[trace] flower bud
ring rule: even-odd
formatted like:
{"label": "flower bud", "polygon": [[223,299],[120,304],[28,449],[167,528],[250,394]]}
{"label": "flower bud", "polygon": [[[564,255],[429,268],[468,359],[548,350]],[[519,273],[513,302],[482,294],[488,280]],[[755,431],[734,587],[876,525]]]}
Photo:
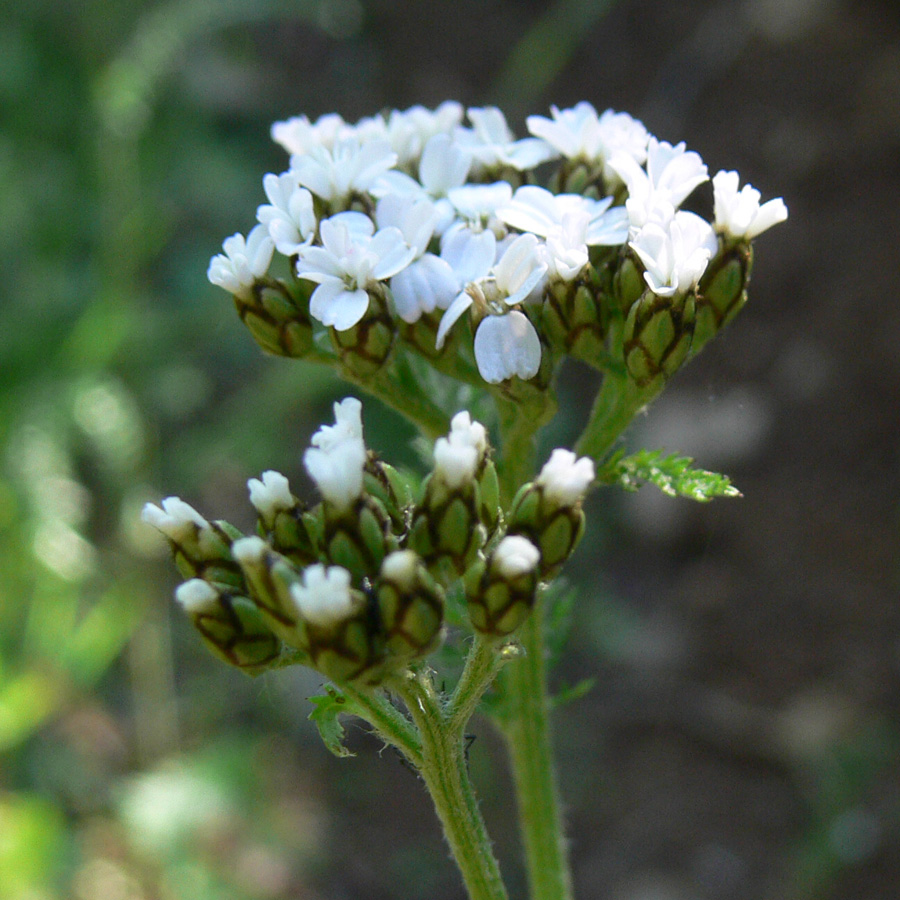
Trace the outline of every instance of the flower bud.
{"label": "flower bud", "polygon": [[242,535],[226,522],[209,522],[188,504],[176,496],[163,499],[161,507],[147,502],[142,511],[142,519],[159,530],[168,540],[173,551],[176,566],[185,578],[198,578],[220,585],[226,589],[243,590],[243,578],[234,562],[230,548],[231,543]]}
{"label": "flower bud", "polygon": [[268,629],[259,611],[248,598],[223,591],[200,579],[191,579],[176,589],[176,599],[188,615],[209,649],[220,659],[251,674],[259,674],[281,654],[281,643],[273,632]]}
{"label": "flower bud", "polygon": [[243,573],[250,597],[256,605],[269,628],[285,642],[296,648],[303,648],[303,638],[298,626],[299,621],[290,586],[300,581],[300,574],[288,560],[274,551],[263,539],[256,536],[250,536],[237,541],[233,546],[233,553]]}
{"label": "flower bud", "polygon": [[249,292],[234,297],[235,306],[241,320],[261,348],[270,354],[294,358],[302,358],[313,348],[313,330],[311,320],[307,312],[309,299],[308,292],[303,288],[297,289],[297,297],[292,296],[290,289],[283,282],[268,279],[264,281],[257,281]]}
{"label": "flower bud", "polygon": [[386,638],[386,648],[396,661],[404,663],[424,656],[436,648],[440,638],[443,619],[444,601],[443,592],[424,566],[420,558],[411,550],[400,550],[385,556],[379,577],[374,586],[374,593]]}
{"label": "flower bud", "polygon": [[315,561],[318,557],[315,544],[302,505],[291,492],[287,478],[278,472],[270,470],[263,473],[260,479],[249,479],[248,486],[251,503],[257,511],[259,531],[275,548],[301,566]]}
{"label": "flower bud", "polygon": [[454,415],[449,436],[436,439],[434,451],[435,469],[425,482],[424,495],[416,511],[410,531],[409,545],[428,562],[446,560],[459,573],[464,572],[487,537],[485,521],[492,530],[496,525],[498,510],[492,509],[485,515],[479,482],[480,475],[489,493],[496,498],[499,492],[496,482],[496,472],[486,466],[488,444],[485,426],[471,420],[467,411]]}
{"label": "flower bud", "polygon": [[753,258],[752,245],[747,242],[728,244],[720,237],[720,251],[711,261],[698,286],[696,318],[691,352],[694,356],[718,331],[732,320],[746,303]]}
{"label": "flower bud", "polygon": [[383,290],[374,287],[369,290],[370,301],[366,312],[357,324],[345,330],[339,331],[332,326],[329,330],[333,346],[345,368],[355,376],[363,377],[372,375],[382,367],[391,353],[396,332],[394,321],[389,310]]}
{"label": "flower bud", "polygon": [[596,367],[605,354],[605,336],[608,323],[608,311],[604,302],[607,298],[599,290],[594,269],[590,268],[585,276],[571,282],[557,281],[549,286],[543,311],[543,330],[553,346]]}
{"label": "flower bud", "polygon": [[580,505],[595,476],[594,464],[587,456],[577,459],[573,452],[556,448],[535,481],[522,487],[513,502],[509,516],[508,533],[526,535],[540,550],[540,577],[549,578],[573,552],[584,532],[584,515]]}
{"label": "flower bud", "polygon": [[348,571],[336,566],[327,568],[317,563],[303,572],[302,582],[290,587],[293,601],[303,623],[305,650],[309,653],[312,664],[317,670],[339,684],[354,681],[372,684],[378,683],[383,675],[384,643],[378,628],[377,617],[367,601],[365,595],[351,587],[351,577]]}
{"label": "flower bud", "polygon": [[508,535],[501,539],[486,560],[481,560],[467,572],[465,582],[469,613],[473,627],[482,634],[500,637],[510,634],[524,621],[533,606],[539,577],[541,554],[533,542],[521,535]]}
{"label": "flower bud", "polygon": [[682,295],[658,296],[648,289],[631,307],[626,320],[623,338],[623,354],[628,373],[639,387],[646,388],[655,383],[662,385],[681,365],[689,353],[695,322],[696,304],[693,292]]}

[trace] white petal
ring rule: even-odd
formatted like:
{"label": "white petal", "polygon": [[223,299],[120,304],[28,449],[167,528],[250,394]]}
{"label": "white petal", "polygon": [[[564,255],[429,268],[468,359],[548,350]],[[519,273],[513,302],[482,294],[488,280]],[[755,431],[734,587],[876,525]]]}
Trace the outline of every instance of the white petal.
{"label": "white petal", "polygon": [[466,291],[462,291],[450,305],[441,320],[436,337],[436,348],[440,350],[443,347],[448,331],[455,323],[472,305],[473,299]]}
{"label": "white petal", "polygon": [[534,377],[540,368],[541,354],[540,340],[532,324],[522,312],[513,311],[504,316],[489,316],[482,321],[475,336],[474,348],[477,365],[482,376],[488,383],[498,383],[515,375],[526,380]]}
{"label": "white petal", "polygon": [[364,316],[369,304],[369,296],[365,290],[360,289],[349,291],[342,282],[336,279],[330,279],[320,284],[314,291],[310,300],[310,315],[327,326],[332,326],[338,331],[344,331],[356,325]]}

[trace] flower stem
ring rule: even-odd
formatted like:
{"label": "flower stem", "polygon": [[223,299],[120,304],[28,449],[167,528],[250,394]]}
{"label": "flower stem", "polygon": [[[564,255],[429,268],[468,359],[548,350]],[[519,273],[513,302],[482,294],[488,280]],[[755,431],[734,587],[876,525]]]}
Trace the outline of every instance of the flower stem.
{"label": "flower stem", "polygon": [[507,895],[478,804],[468,775],[463,727],[450,727],[450,722],[436,693],[429,672],[412,674],[396,687],[421,735],[422,757],[419,770],[431,796],[446,838],[464,880],[470,900],[507,900]]}
{"label": "flower stem", "polygon": [[[501,728],[507,743],[518,803],[520,827],[532,900],[572,900],[572,883],[566,848],[551,746],[543,626],[540,596],[535,607],[518,632],[517,637],[524,651],[522,657],[505,669],[498,680],[498,688],[506,702],[508,713],[501,722]],[[505,410],[501,409],[501,427],[503,431],[503,454],[500,468],[501,491],[505,503],[509,503],[517,488],[528,480],[534,469],[534,436],[540,421],[536,421],[523,410]]]}
{"label": "flower stem", "polygon": [[654,399],[665,383],[660,379],[646,387],[640,387],[630,378],[609,372],[605,376],[597,395],[586,427],[575,447],[575,452],[580,456],[588,456],[599,462],[640,410]]}
{"label": "flower stem", "polygon": [[572,884],[552,755],[540,599],[517,635],[525,652],[522,658],[504,672],[503,680],[512,713],[503,723],[503,733],[508,746],[519,808],[519,815],[532,900],[572,900]]}

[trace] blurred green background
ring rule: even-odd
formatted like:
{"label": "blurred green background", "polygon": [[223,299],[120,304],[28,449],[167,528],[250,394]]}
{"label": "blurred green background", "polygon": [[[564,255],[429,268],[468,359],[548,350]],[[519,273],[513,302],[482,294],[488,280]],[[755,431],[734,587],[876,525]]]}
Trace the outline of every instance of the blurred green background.
{"label": "blurred green background", "polygon": [[[573,641],[557,672],[558,685],[596,677],[591,693],[560,711],[558,742],[578,896],[620,900],[894,898],[900,878],[900,491],[900,307],[897,302],[900,171],[900,14],[888,0],[690,0],[683,2],[324,0],[297,2],[22,0],[0,12],[0,729],[0,897],[4,900],[460,898],[461,889],[420,783],[358,728],[349,731],[356,759],[330,758],[305,720],[317,678],[299,671],[250,680],[217,664],[170,606],[175,579],[160,540],[137,523],[141,504],[176,492],[205,513],[250,527],[245,480],[272,466],[304,485],[299,455],[342,387],[300,363],[263,357],[239,324],[227,296],[206,282],[206,266],[225,236],[251,227],[264,173],[287,165],[267,133],[272,120],[337,111],[350,121],[383,108],[458,101],[500,104],[520,134],[525,115],[583,100],[632,112],[664,140],[685,140],[715,169],[736,168],[767,196],[784,195],[792,218],[760,240],[749,308],[636,425],[631,441],[684,452],[733,476],[746,498],[700,508],[652,494],[598,496],[572,575],[580,590]],[[514,897],[524,895],[508,785],[497,740],[480,727],[470,761]],[[367,442],[390,459],[411,459],[408,429],[372,402],[366,416]],[[578,373],[565,375],[559,435],[570,434],[586,408]]]}

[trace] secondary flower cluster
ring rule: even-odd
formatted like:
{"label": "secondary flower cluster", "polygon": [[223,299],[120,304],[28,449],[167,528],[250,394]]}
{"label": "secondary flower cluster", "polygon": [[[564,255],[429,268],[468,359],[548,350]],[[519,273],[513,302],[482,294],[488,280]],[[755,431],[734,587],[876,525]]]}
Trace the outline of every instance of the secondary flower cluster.
{"label": "secondary flower cluster", "polygon": [[[473,353],[479,375],[489,383],[537,377],[545,354],[573,353],[602,368],[610,319],[632,320],[622,350],[629,371],[639,380],[677,367],[689,350],[696,321],[702,324],[695,350],[741,307],[749,271],[751,239],[788,215],[780,198],[761,204],[758,190],[740,185],[738,173],[722,171],[712,177],[714,221],[679,208],[710,177],[698,153],[659,140],[629,115],[608,110],[600,115],[589,102],[526,119],[530,137],[516,139],[499,109],[446,102],[434,110],[415,107],[348,123],[334,113],[312,122],[303,116],[274,124],[271,135],[291,156],[288,170],[262,179],[268,203],[258,207],[258,223],[247,235],[233,234],[210,264],[208,278],[232,293],[245,322],[266,350],[300,357],[313,345],[313,320],[329,328],[341,358],[356,350],[371,368],[384,363],[398,333],[412,348],[433,359],[439,357],[467,314],[473,331],[460,336],[456,352]],[[289,261],[287,281],[269,275],[275,252]],[[676,333],[657,347],[661,307]]]}
{"label": "secondary flower cluster", "polygon": [[250,500],[257,513],[258,533],[247,537],[223,521],[210,522],[176,496],[145,507],[143,516],[167,537],[185,581],[175,595],[214,654],[253,674],[288,661],[305,662],[336,682],[379,683],[434,650],[443,637],[445,604],[463,597],[473,629],[498,641],[510,635],[530,612],[539,584],[553,575],[573,550],[583,531],[582,501],[594,478],[594,464],[565,450],[555,450],[535,481],[522,486],[505,517],[500,515],[497,479],[485,428],[462,411],[453,418],[450,433],[434,443],[434,468],[421,484],[389,467],[364,447],[360,401],[350,397],[335,406],[335,425],[320,427],[304,455],[304,463],[323,500],[309,510],[294,496],[285,476],[271,470],[248,482]]}

